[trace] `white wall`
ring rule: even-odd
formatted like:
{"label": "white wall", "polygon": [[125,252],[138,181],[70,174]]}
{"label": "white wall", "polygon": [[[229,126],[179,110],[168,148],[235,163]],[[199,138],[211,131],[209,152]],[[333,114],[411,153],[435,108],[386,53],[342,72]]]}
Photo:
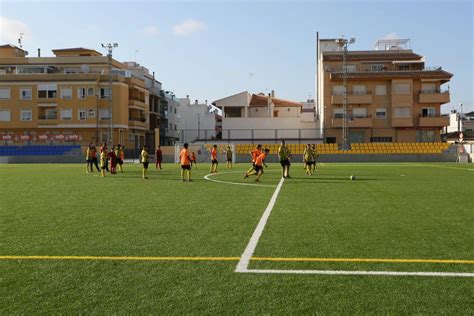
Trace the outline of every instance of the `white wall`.
{"label": "white wall", "polygon": [[181,142],[192,142],[198,138],[198,124],[199,126],[199,139],[210,139],[215,138],[216,134],[215,130],[216,128],[216,121],[214,112],[210,112],[211,106],[204,103],[200,103],[196,104],[188,98],[179,99],[180,105],[179,109],[180,121],[179,129],[181,130]]}

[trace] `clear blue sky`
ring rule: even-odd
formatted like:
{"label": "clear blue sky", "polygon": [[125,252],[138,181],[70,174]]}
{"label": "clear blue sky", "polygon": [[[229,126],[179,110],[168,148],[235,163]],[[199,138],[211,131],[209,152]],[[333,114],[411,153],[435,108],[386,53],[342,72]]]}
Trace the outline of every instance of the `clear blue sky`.
{"label": "clear blue sky", "polygon": [[137,61],[156,73],[165,90],[171,90],[181,97],[189,94],[191,98],[212,101],[249,88],[249,73],[254,73],[250,89],[255,92],[276,91],[277,96],[301,101],[314,94],[315,52],[315,35],[318,30],[323,38],[344,35],[358,39],[351,49],[372,49],[374,41],[390,34],[403,38],[410,38],[414,52],[427,56],[426,66],[441,66],[455,75],[451,83],[452,103],[443,107],[444,113],[463,102],[465,110],[474,110],[473,20],[473,1],[308,1],[211,1],[173,2],[169,1],[117,2],[110,1],[88,2],[82,1],[24,2],[0,0],[0,17],[4,20],[0,30],[1,42],[12,41],[20,30],[24,31],[24,47],[34,56],[39,46],[44,56],[51,55],[51,49],[82,46],[102,51],[100,42],[118,42],[119,46],[114,52],[114,58],[123,61],[133,60],[137,49]]}

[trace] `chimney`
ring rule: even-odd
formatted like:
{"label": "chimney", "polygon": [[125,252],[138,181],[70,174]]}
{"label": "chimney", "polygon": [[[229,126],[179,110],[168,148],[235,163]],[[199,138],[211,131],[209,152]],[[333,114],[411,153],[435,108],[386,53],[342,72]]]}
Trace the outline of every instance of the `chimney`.
{"label": "chimney", "polygon": [[271,97],[274,98],[275,96],[275,92],[273,89],[271,92]]}
{"label": "chimney", "polygon": [[208,104],[208,100],[205,100],[205,104],[207,105]]}
{"label": "chimney", "polygon": [[189,95],[186,95],[186,98],[189,99]]}
{"label": "chimney", "polygon": [[41,57],[41,49],[39,48],[37,49],[38,55],[37,57]]}
{"label": "chimney", "polygon": [[196,106],[198,104],[198,100],[196,98],[195,102]]}

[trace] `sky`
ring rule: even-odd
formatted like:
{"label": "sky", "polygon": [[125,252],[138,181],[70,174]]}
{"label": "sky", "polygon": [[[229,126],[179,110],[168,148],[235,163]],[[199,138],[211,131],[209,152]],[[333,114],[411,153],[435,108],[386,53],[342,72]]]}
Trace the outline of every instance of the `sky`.
{"label": "sky", "polygon": [[179,97],[213,101],[245,90],[267,93],[274,89],[277,97],[300,101],[314,96],[316,31],[322,39],[343,36],[356,38],[356,43],[349,48],[355,50],[372,49],[376,40],[384,38],[410,38],[413,51],[426,57],[426,66],[439,66],[455,75],[450,83],[451,103],[442,106],[443,113],[459,108],[459,103],[463,103],[465,112],[474,110],[473,16],[474,8],[472,0],[431,1],[383,0],[350,1],[346,0],[320,1],[151,1],[44,1],[0,0],[0,44],[16,43],[19,33],[23,33],[23,48],[29,51],[31,56],[36,56],[37,48],[41,48],[42,56],[52,56],[52,49],[70,47],[88,47],[105,54],[100,43],[116,42],[120,45],[114,51],[114,58],[120,61],[135,61],[153,71],[165,90],[172,91]]}

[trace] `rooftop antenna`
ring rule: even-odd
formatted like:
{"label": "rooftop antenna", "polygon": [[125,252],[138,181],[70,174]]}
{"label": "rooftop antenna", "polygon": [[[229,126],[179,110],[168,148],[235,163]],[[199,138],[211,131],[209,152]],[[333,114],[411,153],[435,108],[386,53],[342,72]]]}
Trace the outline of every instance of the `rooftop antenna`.
{"label": "rooftop antenna", "polygon": [[22,40],[24,33],[20,33],[19,35],[18,42],[20,48],[22,48]]}
{"label": "rooftop antenna", "polygon": [[137,53],[140,51],[136,49],[135,52],[135,58],[134,59],[136,63],[137,60]]}

